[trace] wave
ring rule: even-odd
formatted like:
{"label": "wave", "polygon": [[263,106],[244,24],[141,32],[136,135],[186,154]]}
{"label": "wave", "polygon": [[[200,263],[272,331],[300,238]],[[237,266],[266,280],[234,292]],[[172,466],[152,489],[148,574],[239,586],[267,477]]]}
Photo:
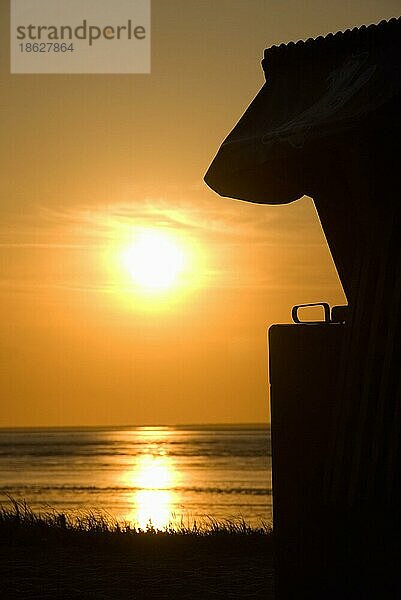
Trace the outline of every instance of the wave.
{"label": "wave", "polygon": [[51,492],[86,492],[99,494],[117,492],[121,493],[125,492],[129,493],[133,493],[141,491],[167,491],[184,493],[234,495],[268,496],[272,494],[272,489],[268,487],[263,488],[239,487],[228,487],[224,488],[215,486],[208,487],[194,486],[189,486],[165,488],[157,488],[145,489],[141,487],[121,486],[107,486],[103,487],[95,486],[69,485],[38,486],[32,485],[17,485],[15,486],[0,486],[0,493],[6,494],[12,496],[15,494]]}

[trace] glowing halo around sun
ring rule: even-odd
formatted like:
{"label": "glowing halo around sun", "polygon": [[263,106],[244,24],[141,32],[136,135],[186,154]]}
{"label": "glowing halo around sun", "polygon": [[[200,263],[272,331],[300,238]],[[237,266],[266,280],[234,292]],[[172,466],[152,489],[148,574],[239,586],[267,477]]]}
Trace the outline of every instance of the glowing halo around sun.
{"label": "glowing halo around sun", "polygon": [[144,230],[136,234],[133,240],[122,252],[122,264],[131,277],[136,286],[147,292],[156,293],[175,287],[186,266],[186,257],[183,249],[176,240],[163,231],[153,230]]}
{"label": "glowing halo around sun", "polygon": [[[106,298],[110,298],[115,306],[130,313],[145,314],[160,312],[166,313],[184,309],[191,304],[187,301],[208,284],[211,276],[208,251],[196,232],[183,227],[164,227],[159,225],[135,224],[120,222],[116,219],[110,221],[107,225],[110,230],[109,243],[104,245],[101,256],[105,277],[103,288]],[[185,219],[177,213],[177,222]]]}

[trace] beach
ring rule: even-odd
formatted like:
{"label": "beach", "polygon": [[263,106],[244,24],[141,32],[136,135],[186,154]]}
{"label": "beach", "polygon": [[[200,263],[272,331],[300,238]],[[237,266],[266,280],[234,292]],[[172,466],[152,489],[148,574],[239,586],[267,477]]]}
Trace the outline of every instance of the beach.
{"label": "beach", "polygon": [[24,598],[42,600],[55,599],[59,600],[178,599],[235,598],[266,599],[273,598],[272,535],[211,534],[203,536],[178,534],[166,535],[147,533],[140,535],[129,535],[95,532],[75,532],[56,527],[14,526],[8,527],[2,523],[0,549],[0,597],[4,600],[14,600]]}
{"label": "beach", "polygon": [[213,598],[271,598],[273,587],[271,516],[271,478],[270,433],[267,427],[255,425],[225,426],[53,428],[0,429],[0,598],[4,600],[37,599],[86,600]]}

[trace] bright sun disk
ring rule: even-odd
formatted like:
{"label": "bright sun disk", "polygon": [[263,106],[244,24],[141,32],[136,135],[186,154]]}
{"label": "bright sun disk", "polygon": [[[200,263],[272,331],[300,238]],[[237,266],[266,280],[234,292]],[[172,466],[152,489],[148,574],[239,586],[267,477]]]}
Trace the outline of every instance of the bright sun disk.
{"label": "bright sun disk", "polygon": [[177,242],[169,236],[163,232],[153,231],[144,231],[135,236],[133,243],[123,252],[123,264],[135,283],[139,286],[147,290],[154,291],[165,290],[175,285],[179,276],[183,270],[185,265],[185,260],[183,252]]}

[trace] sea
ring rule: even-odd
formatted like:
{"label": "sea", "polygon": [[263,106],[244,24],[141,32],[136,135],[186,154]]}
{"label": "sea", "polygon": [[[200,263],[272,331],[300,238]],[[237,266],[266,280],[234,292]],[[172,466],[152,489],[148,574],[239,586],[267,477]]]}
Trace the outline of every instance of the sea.
{"label": "sea", "polygon": [[0,429],[0,504],[7,504],[10,498],[25,502],[37,512],[59,511],[75,516],[93,513],[141,528],[151,526],[159,528],[232,521],[244,521],[254,527],[271,524],[272,515],[270,429],[266,426],[252,425],[192,426],[45,428]]}

